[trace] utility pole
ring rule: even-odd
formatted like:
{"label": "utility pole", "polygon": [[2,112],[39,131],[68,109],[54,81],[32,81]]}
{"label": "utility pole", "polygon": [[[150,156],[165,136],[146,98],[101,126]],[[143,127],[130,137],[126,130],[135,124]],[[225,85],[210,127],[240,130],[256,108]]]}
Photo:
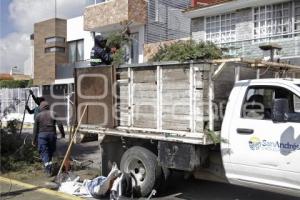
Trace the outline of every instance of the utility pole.
{"label": "utility pole", "polygon": [[54,6],[55,16],[54,16],[56,19],[57,15],[57,7],[56,2],[57,4],[56,0],[54,0]]}

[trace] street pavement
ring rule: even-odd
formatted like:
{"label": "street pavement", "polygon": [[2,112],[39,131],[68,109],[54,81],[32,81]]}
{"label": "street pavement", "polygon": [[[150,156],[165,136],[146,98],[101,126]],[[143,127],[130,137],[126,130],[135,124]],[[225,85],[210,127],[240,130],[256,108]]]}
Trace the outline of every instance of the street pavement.
{"label": "street pavement", "polygon": [[[191,179],[186,180],[181,173],[174,172],[171,177],[166,192],[161,196],[168,196],[178,194],[177,197],[157,198],[161,200],[174,199],[203,200],[272,200],[299,200],[299,198],[295,198],[290,196],[286,196],[274,193],[251,189],[227,184]],[[1,199],[15,199],[30,200],[41,199],[45,200],[56,199],[67,199],[56,195],[46,193],[42,193],[35,188],[30,188],[30,189],[13,184],[9,193],[9,188],[10,184],[1,182]],[[71,156],[79,160],[92,160],[95,162],[89,167],[99,168],[100,162],[100,156],[99,143],[96,141],[78,144],[75,144]],[[57,141],[57,153],[60,157],[63,156],[67,148],[67,139]],[[34,185],[38,185],[33,182],[31,183]]]}

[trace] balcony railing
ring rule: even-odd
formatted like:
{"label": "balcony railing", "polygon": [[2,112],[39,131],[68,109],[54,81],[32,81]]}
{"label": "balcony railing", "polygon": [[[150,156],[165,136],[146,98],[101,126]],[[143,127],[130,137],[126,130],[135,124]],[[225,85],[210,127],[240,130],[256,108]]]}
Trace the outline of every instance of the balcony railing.
{"label": "balcony railing", "polygon": [[85,8],[84,15],[84,29],[88,31],[92,31],[103,32],[116,30],[121,28],[122,25],[129,23],[132,25],[141,25],[146,23],[147,15],[147,2],[144,0],[112,0],[89,6]]}

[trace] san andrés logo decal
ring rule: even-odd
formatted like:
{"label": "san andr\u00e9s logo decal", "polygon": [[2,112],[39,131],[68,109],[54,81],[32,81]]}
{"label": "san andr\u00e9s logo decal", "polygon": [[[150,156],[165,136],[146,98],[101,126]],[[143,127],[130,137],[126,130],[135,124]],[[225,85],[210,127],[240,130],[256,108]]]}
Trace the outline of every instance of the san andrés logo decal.
{"label": "san andr\u00e9s logo decal", "polygon": [[260,139],[260,138],[256,136],[252,136],[249,141],[249,145],[250,149],[254,151],[258,150],[275,151],[280,151],[284,150],[289,151],[296,151],[300,150],[300,144],[293,142],[287,142],[275,141],[271,141],[264,139]]}

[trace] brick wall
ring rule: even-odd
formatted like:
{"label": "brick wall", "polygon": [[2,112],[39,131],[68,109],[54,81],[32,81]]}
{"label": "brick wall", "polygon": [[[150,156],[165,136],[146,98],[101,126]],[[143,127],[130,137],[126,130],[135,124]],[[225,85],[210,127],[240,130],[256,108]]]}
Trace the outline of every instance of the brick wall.
{"label": "brick wall", "polygon": [[[34,78],[33,83],[36,85],[43,85],[52,84],[55,80],[55,76],[56,64],[65,63],[67,62],[67,52],[66,43],[52,44],[46,44],[45,39],[51,37],[57,36],[66,38],[66,20],[60,19],[52,19],[34,24]],[[46,53],[44,49],[48,47],[62,47],[66,49],[64,53],[60,52],[56,52]]]}

